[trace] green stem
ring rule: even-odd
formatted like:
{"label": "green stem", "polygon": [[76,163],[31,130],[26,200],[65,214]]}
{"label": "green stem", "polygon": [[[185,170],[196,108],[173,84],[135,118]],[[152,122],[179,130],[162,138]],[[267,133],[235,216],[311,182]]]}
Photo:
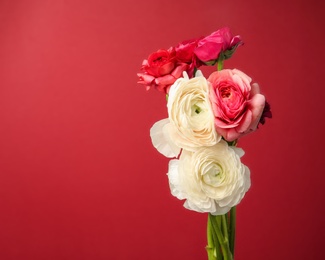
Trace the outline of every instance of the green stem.
{"label": "green stem", "polygon": [[[222,241],[220,240],[219,239],[216,232],[214,232],[217,243],[216,241],[216,248],[217,260],[224,260],[222,251],[222,247],[221,245]],[[215,216],[211,215],[211,219],[213,220],[215,225],[220,229],[221,225],[220,218],[219,216]]]}
{"label": "green stem", "polygon": [[224,60],[222,59],[218,59],[217,64],[217,70],[219,71],[223,69],[223,64]]}
{"label": "green stem", "polygon": [[227,241],[229,241],[228,236],[228,230],[227,221],[226,217],[227,219],[227,214],[225,214],[221,216],[222,231],[224,236]]}
{"label": "green stem", "polygon": [[223,214],[225,215],[221,215],[221,225],[222,231],[224,238],[225,243],[227,244],[226,250],[229,252],[227,252],[229,255],[231,260],[232,258],[233,260],[233,256],[230,249],[229,242],[228,230],[227,219],[228,214]]}
{"label": "green stem", "polygon": [[217,238],[220,244],[224,260],[233,260],[232,254],[231,253],[229,249],[228,237],[224,237],[221,230],[222,224],[222,216],[212,216],[211,214],[211,218],[213,218],[217,221],[211,221],[212,227],[217,236]]}
{"label": "green stem", "polygon": [[235,238],[236,220],[236,207],[232,207],[230,211],[230,215],[229,232],[229,244],[230,250],[233,256],[234,256],[235,244]]}
{"label": "green stem", "polygon": [[210,214],[208,214],[207,234],[208,244],[206,248],[208,255],[208,260],[223,260],[223,258],[219,241],[216,233],[214,228],[212,227],[215,225],[217,225],[216,218]]}
{"label": "green stem", "polygon": [[215,249],[215,241],[213,233],[210,215],[208,216],[207,231],[207,235],[208,245],[206,247],[207,252],[208,256],[208,260],[214,260],[216,259],[214,255]]}

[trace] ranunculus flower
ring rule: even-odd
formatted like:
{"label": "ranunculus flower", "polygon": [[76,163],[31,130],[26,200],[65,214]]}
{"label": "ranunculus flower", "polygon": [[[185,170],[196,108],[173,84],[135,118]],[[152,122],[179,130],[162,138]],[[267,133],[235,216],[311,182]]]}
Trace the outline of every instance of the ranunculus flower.
{"label": "ranunculus flower", "polygon": [[250,186],[250,171],[245,165],[241,163],[240,158],[244,153],[242,149],[230,146],[222,140],[214,146],[208,147],[202,147],[193,152],[183,150],[179,160],[176,159],[170,160],[168,174],[169,182],[172,195],[181,200],[185,199],[184,207],[199,212],[208,212],[214,215],[221,215],[227,213],[232,207],[237,205],[242,199]]}
{"label": "ranunculus flower", "polygon": [[190,40],[184,41],[178,44],[175,48],[176,54],[176,58],[180,61],[186,63],[191,63],[193,60],[194,50],[197,46],[199,39],[192,39],[194,40]]}
{"label": "ranunculus flower", "polygon": [[198,147],[205,146],[211,146],[217,143],[221,138],[221,136],[217,134],[214,124],[214,117],[209,97],[209,88],[207,80],[203,76],[199,70],[195,78],[189,79],[186,73],[184,71],[184,78],[179,78],[170,88],[167,106],[168,108],[168,119],[165,119],[158,122],[151,128],[150,132],[153,145],[159,152],[168,157],[177,157],[181,149],[185,149],[191,151]]}
{"label": "ranunculus flower", "polygon": [[187,69],[188,65],[185,63],[179,63],[176,58],[176,53],[174,48],[171,48],[167,50],[159,50],[156,52],[151,54],[147,59],[143,61],[141,71],[142,69],[143,73],[138,73],[139,80],[138,83],[146,85],[147,90],[154,87],[163,92],[168,93],[169,88],[178,78],[182,76],[183,71]]}
{"label": "ranunculus flower", "polygon": [[188,64],[189,66],[187,70],[188,75],[191,77],[193,76],[195,68],[199,68],[202,64],[202,62],[201,61],[197,59],[196,54],[195,56],[194,51],[200,39],[192,39],[194,40],[190,40],[184,41],[178,44],[175,48],[176,53],[176,57],[179,62]]}
{"label": "ranunculus flower", "polygon": [[215,117],[215,124],[217,132],[223,136],[228,141],[233,141],[243,135],[256,130],[265,105],[265,97],[260,92],[258,84],[251,84],[251,78],[239,70],[233,69],[234,70],[224,69],[226,70],[217,71],[211,74],[208,79],[211,85],[210,97]]}
{"label": "ranunculus flower", "polygon": [[225,54],[224,55],[223,59],[229,58],[237,47],[243,43],[239,35],[233,37],[229,28],[226,27],[214,32],[208,36],[202,39],[198,42],[197,46],[194,51],[197,58],[203,62],[207,62],[216,61],[221,53]]}

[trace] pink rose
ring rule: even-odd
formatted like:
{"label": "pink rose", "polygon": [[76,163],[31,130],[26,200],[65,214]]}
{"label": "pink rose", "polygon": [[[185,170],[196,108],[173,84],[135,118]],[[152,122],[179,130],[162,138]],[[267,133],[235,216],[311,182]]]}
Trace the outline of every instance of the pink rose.
{"label": "pink rose", "polygon": [[148,91],[152,87],[156,88],[160,91],[167,93],[170,87],[176,80],[182,76],[182,72],[188,68],[188,65],[184,63],[179,63],[176,58],[176,53],[174,47],[167,50],[159,50],[156,52],[151,54],[148,59],[143,61],[141,69],[144,73],[138,73],[139,81],[137,82],[146,86]]}
{"label": "pink rose", "polygon": [[231,33],[229,28],[226,27],[214,32],[208,36],[200,40],[194,52],[197,58],[203,62],[216,61],[219,57],[220,53],[225,53],[223,59],[229,58],[237,47],[242,44],[242,40],[241,40],[240,36],[233,37]]}
{"label": "pink rose", "polygon": [[228,141],[233,141],[241,136],[253,131],[255,131],[259,123],[265,104],[265,97],[260,92],[258,84],[251,84],[251,78],[242,72],[236,69],[232,70],[226,69],[212,73],[208,79],[211,84],[210,98],[215,118],[215,124],[217,132],[223,136]]}

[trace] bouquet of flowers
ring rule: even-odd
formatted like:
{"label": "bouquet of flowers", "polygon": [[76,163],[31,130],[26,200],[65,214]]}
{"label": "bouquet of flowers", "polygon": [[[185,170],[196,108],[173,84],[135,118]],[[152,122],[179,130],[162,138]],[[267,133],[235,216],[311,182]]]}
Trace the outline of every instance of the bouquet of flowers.
{"label": "bouquet of flowers", "polygon": [[[260,124],[265,124],[265,118],[272,118],[272,113],[268,104],[257,83],[252,83],[252,79],[243,72],[237,69],[224,69],[223,65],[225,60],[230,58],[239,46],[243,44],[241,36],[233,36],[228,28],[223,28],[207,36],[182,42],[176,46],[156,51],[143,61],[138,83],[145,85],[147,90],[154,88],[164,93],[167,98],[168,118],[156,122],[149,131],[153,145],[160,153],[171,159],[168,168],[168,179],[172,195],[181,200],[185,200],[184,207],[191,210],[208,214],[207,235],[207,244],[206,248],[209,260],[234,259],[234,254],[236,208],[250,187],[250,169],[241,162],[244,151],[236,146],[238,139],[256,130]],[[212,72],[208,77],[204,77],[199,66],[216,66],[216,71]]]}

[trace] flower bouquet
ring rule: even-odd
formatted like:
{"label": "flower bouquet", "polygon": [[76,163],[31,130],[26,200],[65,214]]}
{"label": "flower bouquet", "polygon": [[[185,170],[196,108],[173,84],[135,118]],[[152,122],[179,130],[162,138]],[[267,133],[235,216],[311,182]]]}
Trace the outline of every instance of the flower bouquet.
{"label": "flower bouquet", "polygon": [[[257,83],[252,83],[252,79],[242,71],[235,69],[224,69],[223,65],[225,60],[230,58],[239,46],[243,44],[241,36],[232,36],[228,28],[223,28],[207,36],[183,42],[166,50],[161,49],[153,53],[143,61],[138,83],[145,85],[147,90],[154,88],[164,93],[167,99],[168,118],[156,122],[149,131],[153,145],[160,153],[171,159],[168,168],[168,176],[170,188],[172,195],[181,200],[185,200],[184,207],[190,210],[208,214],[207,233],[207,244],[206,249],[209,260],[234,259],[236,207],[250,187],[250,169],[241,162],[244,151],[236,146],[238,139],[256,130],[260,124],[265,124],[265,118],[272,118],[269,104],[261,93]],[[215,71],[205,78],[199,68],[203,66],[217,66]]]}

